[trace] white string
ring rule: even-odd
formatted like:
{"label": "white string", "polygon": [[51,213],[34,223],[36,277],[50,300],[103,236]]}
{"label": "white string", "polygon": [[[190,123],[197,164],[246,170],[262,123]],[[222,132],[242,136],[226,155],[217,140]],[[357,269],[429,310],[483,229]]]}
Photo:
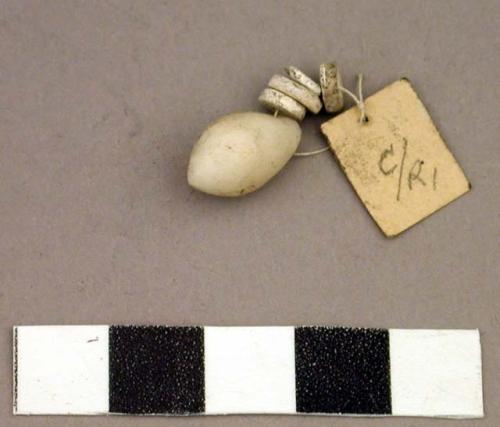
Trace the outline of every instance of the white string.
{"label": "white string", "polygon": [[[364,101],[362,89],[363,79],[363,75],[358,73],[358,85],[357,83],[358,91],[358,97],[353,93],[347,89],[340,85],[339,85],[338,89],[352,98],[355,103],[360,111],[360,117],[359,121],[362,125],[368,121],[366,114]],[[320,154],[329,150],[331,148],[328,146],[317,150],[305,152],[298,152],[294,153],[294,156],[299,157],[306,157],[315,155]],[[275,111],[275,118],[277,115],[277,111]]]}
{"label": "white string", "polygon": [[367,116],[366,116],[364,100],[362,87],[363,81],[363,74],[360,73],[358,76],[358,86],[359,102],[358,107],[360,110],[361,115],[360,118],[360,123],[363,123],[362,124],[367,122]]}
{"label": "white string", "polygon": [[360,117],[359,122],[364,123],[368,122],[366,114],[364,101],[362,89],[363,78],[363,74],[358,74],[358,91],[359,97],[347,89],[342,86],[339,86],[339,90],[351,97],[356,104],[360,112]]}
{"label": "white string", "polygon": [[304,157],[311,156],[322,153],[326,151],[330,150],[330,147],[328,146],[317,150],[305,152],[298,152],[294,153],[294,156],[299,157]]}

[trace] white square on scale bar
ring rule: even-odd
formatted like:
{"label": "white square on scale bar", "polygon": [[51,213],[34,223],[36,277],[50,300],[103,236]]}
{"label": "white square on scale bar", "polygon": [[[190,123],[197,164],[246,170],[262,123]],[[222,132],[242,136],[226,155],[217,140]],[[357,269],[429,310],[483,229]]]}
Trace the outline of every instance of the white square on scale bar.
{"label": "white square on scale bar", "polygon": [[260,413],[265,414],[296,413],[295,384],[295,364],[294,327],[205,327],[205,386],[206,414],[217,414]]}
{"label": "white square on scale bar", "polygon": [[391,390],[392,398],[392,414],[399,416],[429,416],[462,418],[483,417],[481,368],[481,354],[479,332],[475,330],[416,330],[390,329]]}
{"label": "white square on scale bar", "polygon": [[20,326],[14,328],[14,414],[103,414],[108,412],[109,404],[108,326]]}

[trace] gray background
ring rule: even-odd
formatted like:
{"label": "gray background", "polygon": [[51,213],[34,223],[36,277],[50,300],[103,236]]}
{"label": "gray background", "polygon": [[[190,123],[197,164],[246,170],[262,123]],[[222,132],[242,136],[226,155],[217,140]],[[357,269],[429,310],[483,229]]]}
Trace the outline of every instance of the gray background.
{"label": "gray background", "polygon": [[[500,334],[499,291],[500,183],[498,93],[500,3],[496,1],[255,1],[10,1],[0,2],[0,355],[0,425],[5,426],[326,426],[498,426],[500,415]],[[16,324],[135,323],[235,325],[333,324],[415,328],[480,328],[482,339],[486,419],[473,421],[292,417],[162,418],[12,417],[11,412],[11,327]],[[355,72],[364,71],[367,96],[403,75],[410,78],[473,185],[473,191],[394,240],[385,239],[360,203],[331,155],[292,160],[278,177],[257,193],[238,200],[221,200],[192,191],[185,182],[186,167],[192,145],[209,122],[232,111],[258,109],[257,96],[272,74],[291,63],[316,76],[320,61],[338,60],[348,88],[355,85]],[[317,148],[325,143],[318,130],[325,117],[306,119],[302,149]]]}

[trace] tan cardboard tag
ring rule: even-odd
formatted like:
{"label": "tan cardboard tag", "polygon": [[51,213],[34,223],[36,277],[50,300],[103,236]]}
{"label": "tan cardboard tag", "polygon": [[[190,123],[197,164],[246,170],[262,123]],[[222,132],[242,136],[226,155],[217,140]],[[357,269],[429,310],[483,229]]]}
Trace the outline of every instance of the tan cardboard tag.
{"label": "tan cardboard tag", "polygon": [[387,237],[394,237],[470,190],[470,185],[462,170],[439,134],[423,104],[407,79],[400,79],[365,100],[365,106],[368,122],[364,124],[359,123],[359,108],[354,107],[323,124],[321,128],[352,185],[373,218]]}

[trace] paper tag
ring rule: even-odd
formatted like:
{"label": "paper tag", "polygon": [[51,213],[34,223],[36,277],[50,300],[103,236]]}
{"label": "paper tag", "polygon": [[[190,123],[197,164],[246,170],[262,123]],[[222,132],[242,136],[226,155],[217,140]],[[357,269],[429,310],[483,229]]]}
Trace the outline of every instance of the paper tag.
{"label": "paper tag", "polygon": [[436,129],[427,111],[407,79],[401,79],[388,86],[364,101],[369,122],[365,124],[359,124],[359,111],[356,106],[323,124],[321,128],[352,185],[373,218],[387,237],[394,237],[470,190],[470,184],[460,167]]}

